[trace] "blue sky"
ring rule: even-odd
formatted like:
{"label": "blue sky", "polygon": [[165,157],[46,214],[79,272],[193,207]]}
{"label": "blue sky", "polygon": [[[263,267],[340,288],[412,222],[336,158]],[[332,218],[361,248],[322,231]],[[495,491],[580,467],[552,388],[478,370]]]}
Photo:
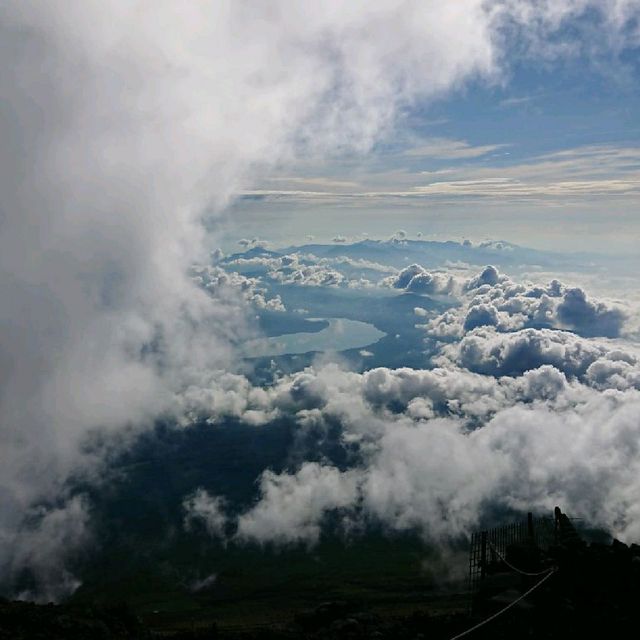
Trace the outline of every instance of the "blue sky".
{"label": "blue sky", "polygon": [[638,49],[626,49],[621,53],[598,58],[579,55],[550,60],[516,60],[516,51],[510,52],[500,75],[492,82],[475,78],[443,99],[415,105],[401,116],[393,129],[368,153],[307,162],[277,169],[234,205],[234,220],[242,220],[242,229],[229,229],[228,240],[251,233],[278,242],[296,241],[309,234],[326,241],[335,235],[385,237],[397,229],[434,238],[504,239],[541,248],[633,254],[640,229],[638,210],[640,199],[640,104]]}

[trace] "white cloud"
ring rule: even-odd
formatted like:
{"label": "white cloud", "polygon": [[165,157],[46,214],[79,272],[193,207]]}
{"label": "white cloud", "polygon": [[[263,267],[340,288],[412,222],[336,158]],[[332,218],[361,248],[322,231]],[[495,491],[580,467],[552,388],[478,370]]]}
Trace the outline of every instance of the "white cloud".
{"label": "white cloud", "polygon": [[[207,491],[202,488],[198,488],[194,493],[183,500],[183,509],[185,513],[184,520],[184,525],[187,530],[191,529],[196,522],[202,523],[210,536],[220,538],[224,541],[226,534],[225,529],[228,520],[224,510],[225,508],[225,500],[218,496],[212,496]],[[201,584],[201,588],[207,585]]]}
{"label": "white cloud", "polygon": [[414,191],[423,196],[447,196],[519,199],[584,197],[613,196],[637,196],[640,189],[640,173],[636,167],[640,156],[640,148],[606,145],[595,145],[572,148],[532,158],[526,161],[503,166],[467,167],[450,172],[450,179],[445,181],[434,181],[425,185],[417,185]]}
{"label": "white cloud", "polygon": [[[516,283],[488,267],[481,274],[459,282],[459,296],[489,296],[503,326],[479,326],[463,332],[461,339],[443,344],[431,370],[377,368],[360,373],[341,370],[336,364],[313,367],[281,378],[250,401],[250,385],[245,385],[238,415],[258,411],[263,416],[294,416],[303,434],[339,434],[340,442],[350,450],[351,463],[348,469],[338,469],[329,462],[303,462],[296,468],[277,474],[269,470],[262,475],[260,499],[236,520],[237,539],[282,544],[315,544],[328,517],[347,533],[373,522],[392,530],[414,530],[433,542],[467,534],[488,509],[551,510],[557,503],[573,514],[628,540],[640,534],[639,471],[640,349],[630,340],[584,337],[566,330],[543,328],[516,328],[528,312],[518,304],[504,306],[509,300],[528,300],[535,304],[546,297],[564,305],[566,288],[556,280],[545,286]],[[461,316],[452,311],[451,324],[468,316],[464,308]],[[211,408],[224,404],[218,399]]]}
{"label": "white cloud", "polygon": [[508,108],[519,107],[523,105],[528,105],[535,100],[537,96],[529,95],[531,96],[513,96],[504,99],[499,102],[500,106],[504,108]]}
{"label": "white cloud", "polygon": [[[270,177],[267,182],[283,183],[298,186],[303,188],[307,188],[303,190],[311,190],[319,188],[325,188],[329,190],[344,189],[355,189],[359,186],[357,182],[334,179],[323,177],[300,177],[293,176],[289,177]],[[309,238],[313,241],[313,235]]]}
{"label": "white cloud", "polygon": [[[90,514],[87,500],[81,496],[75,496],[58,506],[48,508],[41,506],[30,510],[28,521],[21,526],[12,539],[3,536],[3,540],[8,556],[5,579],[14,585],[16,599],[33,600],[44,603],[58,600],[70,595],[82,584],[68,567],[69,562],[77,559],[78,553],[91,542],[91,534],[89,523]],[[26,588],[19,582],[25,571],[32,579]]]}
{"label": "white cloud", "polygon": [[[459,201],[532,202],[551,203],[590,202],[592,198],[626,200],[637,199],[640,189],[640,172],[638,168],[640,149],[632,146],[592,145],[566,149],[505,164],[504,159],[492,165],[491,158],[482,158],[482,164],[472,162],[471,154],[468,162],[415,173],[407,170],[401,159],[396,159],[385,173],[359,174],[362,188],[357,190],[332,189],[320,192],[312,190],[295,190],[281,191],[257,190],[249,193],[266,197],[337,203],[358,200],[367,203],[402,201],[420,203],[426,200],[441,202]],[[500,145],[488,145],[479,150],[496,148]],[[476,148],[470,147],[469,154]]]}
{"label": "white cloud", "polygon": [[439,272],[429,272],[420,265],[416,264],[412,264],[404,268],[396,275],[387,277],[381,281],[381,285],[403,290],[414,293],[436,295],[440,294],[444,295],[453,293],[457,285],[456,278],[448,274]]}
{"label": "white cloud", "polygon": [[243,238],[238,240],[237,244],[246,249],[251,248],[265,248],[269,244],[265,241],[258,238],[253,238],[249,239],[247,238]]}
{"label": "white cloud", "polygon": [[468,159],[480,157],[507,146],[503,144],[479,145],[470,145],[467,141],[444,138],[432,138],[422,142],[420,146],[412,148],[404,153],[408,156],[429,157],[445,159]]}
{"label": "white cloud", "polygon": [[369,272],[384,273],[395,273],[396,268],[363,259],[355,259],[345,256],[340,256],[329,258],[319,258],[311,254],[292,253],[280,256],[253,256],[248,258],[240,257],[227,261],[225,266],[232,269],[257,268],[265,270],[266,277],[282,284],[304,286],[345,286],[351,288],[370,287],[374,286],[370,280],[363,277],[363,273]]}
{"label": "white cloud", "polygon": [[[550,510],[558,503],[572,513],[625,538],[640,533],[640,508],[637,501],[639,458],[634,442],[640,434],[636,417],[640,402],[638,390],[604,392],[576,382],[570,384],[561,372],[547,364],[515,378],[482,377],[458,369],[427,372],[379,369],[365,374],[338,373],[334,370],[307,373],[306,388],[315,387],[310,404],[298,395],[298,418],[301,424],[340,424],[345,442],[358,446],[362,461],[346,471],[307,462],[296,472],[266,473],[262,480],[261,500],[239,519],[240,538],[281,544],[318,542],[326,513],[337,511],[349,532],[355,523],[377,522],[392,530],[416,530],[433,542],[469,533],[486,509]],[[399,400],[404,408],[384,408]]]}
{"label": "white cloud", "polygon": [[317,287],[324,286],[336,287],[346,282],[346,278],[338,271],[329,267],[318,265],[297,265],[297,268],[292,266],[269,272],[269,277],[283,284],[292,284],[296,285]]}
{"label": "white cloud", "polygon": [[190,269],[194,281],[218,300],[225,300],[237,297],[245,300],[257,308],[275,311],[286,311],[279,294],[271,298],[266,297],[266,288],[261,285],[258,278],[250,278],[238,273],[225,270],[219,266],[197,265]]}
{"label": "white cloud", "polygon": [[466,369],[487,375],[517,375],[547,363],[573,376],[582,376],[590,365],[606,353],[606,347],[599,343],[580,338],[571,333],[545,329],[524,329],[509,333],[498,332],[494,327],[482,327],[472,331],[458,343],[444,348],[443,354]]}
{"label": "white cloud", "polygon": [[[461,303],[457,308],[448,310],[422,325],[430,336],[443,339],[462,336],[478,327],[494,327],[501,332],[515,331],[526,327],[567,329],[584,336],[601,336],[614,338],[627,333],[627,326],[633,314],[633,308],[617,303],[611,303],[589,299],[583,288],[567,287],[555,279],[544,285],[535,285],[531,283],[518,283],[499,273],[495,267],[489,265],[479,274],[458,287]],[[455,288],[455,280],[451,279],[451,290]],[[630,325],[628,333],[635,330]]]}
{"label": "white cloud", "polygon": [[584,376],[588,384],[598,389],[617,389],[622,390],[634,388],[640,390],[640,369],[637,355],[613,349],[589,365]]}
{"label": "white cloud", "polygon": [[240,516],[238,520],[237,537],[242,540],[254,540],[260,543],[273,542],[278,544],[303,543],[310,545],[318,542],[321,531],[322,519],[328,512],[352,506],[357,499],[356,473],[352,472],[341,472],[334,467],[326,466],[311,462],[303,464],[295,474],[277,474],[266,470],[262,475],[260,485],[261,500],[257,505]]}

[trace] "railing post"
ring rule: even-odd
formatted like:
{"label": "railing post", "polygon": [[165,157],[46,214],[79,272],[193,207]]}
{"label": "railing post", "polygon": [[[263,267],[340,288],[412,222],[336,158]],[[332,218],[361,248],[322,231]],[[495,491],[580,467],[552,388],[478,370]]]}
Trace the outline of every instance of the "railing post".
{"label": "railing post", "polygon": [[486,573],[487,557],[487,532],[483,531],[481,535],[481,578],[485,578]]}

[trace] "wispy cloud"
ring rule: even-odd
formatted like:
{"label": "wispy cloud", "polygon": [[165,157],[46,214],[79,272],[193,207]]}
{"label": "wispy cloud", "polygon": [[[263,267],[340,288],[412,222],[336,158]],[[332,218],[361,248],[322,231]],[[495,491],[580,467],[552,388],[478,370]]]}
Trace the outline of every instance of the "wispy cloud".
{"label": "wispy cloud", "polygon": [[537,96],[530,95],[528,96],[514,96],[504,99],[499,102],[499,106],[503,108],[507,108],[518,107],[526,104],[530,104]]}
{"label": "wispy cloud", "polygon": [[354,181],[333,179],[326,177],[298,177],[292,176],[290,177],[278,177],[270,178],[267,182],[289,185],[294,185],[302,188],[306,187],[311,190],[318,189],[354,189],[360,187],[359,183]]}
{"label": "wispy cloud", "polygon": [[471,145],[466,141],[440,137],[435,137],[427,140],[421,145],[406,151],[404,155],[412,157],[430,157],[440,159],[450,159],[452,160],[477,158],[510,145],[503,144],[477,145]]}
{"label": "wispy cloud", "polygon": [[[353,191],[354,182],[344,181],[333,188],[320,191],[316,189],[258,190],[244,193],[244,195],[278,199],[295,198],[302,200],[366,200],[444,198],[491,198],[505,201],[542,198],[561,201],[566,198],[638,197],[640,193],[640,148],[605,145],[591,145],[557,151],[535,157],[526,161],[505,165],[479,165],[471,163],[416,173],[396,170],[361,177],[364,189]],[[316,181],[305,179],[304,185],[323,184],[330,188],[331,181]],[[482,149],[499,147],[501,145],[485,145]],[[338,188],[341,183],[349,188]]]}
{"label": "wispy cloud", "polygon": [[537,157],[528,161],[505,166],[465,167],[451,174],[452,178],[446,181],[436,181],[416,186],[415,190],[423,194],[436,195],[451,195],[496,197],[500,198],[519,197],[554,197],[577,196],[592,197],[616,195],[640,195],[640,148],[593,145],[563,150]]}
{"label": "wispy cloud", "polygon": [[499,197],[528,196],[565,196],[580,195],[589,196],[640,193],[640,180],[622,180],[562,181],[539,184],[532,184],[508,178],[496,178],[480,180],[464,180],[432,183],[428,185],[416,187],[417,192],[424,195],[450,195]]}

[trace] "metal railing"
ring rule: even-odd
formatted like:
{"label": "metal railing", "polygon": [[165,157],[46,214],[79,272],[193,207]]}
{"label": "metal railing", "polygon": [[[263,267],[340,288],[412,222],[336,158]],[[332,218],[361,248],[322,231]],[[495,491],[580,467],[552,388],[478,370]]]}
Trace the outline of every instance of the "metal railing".
{"label": "metal railing", "polygon": [[530,512],[526,520],[521,521],[478,532],[472,533],[469,557],[469,588],[472,593],[476,592],[482,579],[492,570],[500,567],[503,563],[502,559],[506,557],[508,547],[515,544],[532,544],[543,552],[554,544],[557,536],[556,521],[552,518],[539,517],[535,519]]}

